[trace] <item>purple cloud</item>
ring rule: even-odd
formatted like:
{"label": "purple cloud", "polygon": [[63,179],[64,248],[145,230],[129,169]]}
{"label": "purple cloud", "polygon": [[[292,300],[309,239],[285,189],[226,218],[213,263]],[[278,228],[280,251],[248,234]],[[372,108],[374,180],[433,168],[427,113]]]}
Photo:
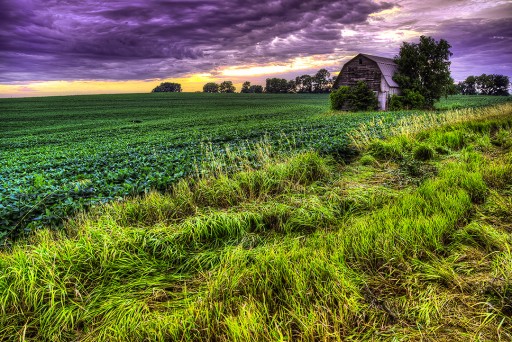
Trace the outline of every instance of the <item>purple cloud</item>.
{"label": "purple cloud", "polygon": [[[107,2],[90,0],[66,1],[7,0],[0,16],[2,23],[0,30],[0,82],[64,79],[139,79],[175,76],[198,71],[204,72],[220,63],[228,65],[279,60],[315,53],[333,52],[334,47],[332,43],[340,38],[339,32],[344,24],[363,23],[371,13],[393,7],[390,3],[376,3],[371,0],[350,0],[335,2],[331,0],[291,0],[248,2],[237,0],[215,1],[208,0],[186,1],[113,1]],[[282,49],[274,45],[276,40],[285,39],[293,35],[296,37],[293,44],[283,44]],[[318,49],[318,41],[326,43]]]}
{"label": "purple cloud", "polygon": [[[388,2],[368,0],[265,0],[254,2],[238,0],[133,0],[129,1],[69,0],[4,0],[0,6],[0,83],[20,83],[39,80],[122,80],[179,77],[192,73],[215,72],[221,67],[287,61],[294,58],[314,55],[339,56],[340,60],[358,51],[391,56],[397,53],[401,40],[413,40],[417,38],[402,34],[404,30],[446,39],[453,45],[454,61],[452,68],[457,79],[470,74],[498,72],[512,75],[511,41],[512,37],[512,3],[505,1],[486,1],[436,0],[428,2],[417,0],[392,1]],[[387,32],[397,32],[398,39],[387,40],[382,35]],[[392,10],[392,14],[374,15],[384,10]],[[358,34],[343,35],[347,28]]]}

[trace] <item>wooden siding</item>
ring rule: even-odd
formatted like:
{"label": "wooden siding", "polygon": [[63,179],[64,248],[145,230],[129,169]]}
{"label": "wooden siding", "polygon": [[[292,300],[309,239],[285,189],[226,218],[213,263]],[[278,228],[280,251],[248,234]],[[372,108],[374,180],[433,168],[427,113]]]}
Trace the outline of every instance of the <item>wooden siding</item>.
{"label": "wooden siding", "polygon": [[376,62],[373,61],[363,56],[359,55],[358,57],[346,63],[341,71],[340,77],[335,84],[335,88],[342,86],[352,86],[356,85],[358,81],[365,81],[372,90],[380,92],[381,90],[381,84],[382,74]]}

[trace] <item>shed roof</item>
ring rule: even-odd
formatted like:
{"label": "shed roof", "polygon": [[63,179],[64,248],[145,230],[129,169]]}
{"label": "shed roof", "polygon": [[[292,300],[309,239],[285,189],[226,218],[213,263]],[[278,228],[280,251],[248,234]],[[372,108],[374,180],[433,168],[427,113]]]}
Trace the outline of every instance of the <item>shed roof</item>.
{"label": "shed roof", "polygon": [[398,88],[400,86],[393,80],[393,76],[398,68],[397,64],[395,63],[393,59],[384,57],[376,56],[365,54],[359,54],[361,55],[375,62],[376,62],[386,81],[390,87],[394,87]]}

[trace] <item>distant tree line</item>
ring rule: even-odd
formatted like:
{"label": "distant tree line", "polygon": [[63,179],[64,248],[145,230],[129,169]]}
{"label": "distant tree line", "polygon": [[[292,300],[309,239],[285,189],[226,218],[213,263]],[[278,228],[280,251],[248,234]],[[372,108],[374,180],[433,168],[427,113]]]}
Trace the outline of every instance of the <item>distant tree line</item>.
{"label": "distant tree line", "polygon": [[251,82],[247,81],[243,83],[242,88],[240,92],[243,93],[263,93],[263,86],[259,85],[251,85]]}
{"label": "distant tree line", "polygon": [[288,80],[280,78],[270,78],[266,80],[265,92],[270,93],[329,93],[332,87],[333,81],[330,77],[330,73],[325,69],[321,69],[314,75],[304,75],[298,76],[293,80]]}
{"label": "distant tree line", "polygon": [[[301,75],[292,80],[288,80],[281,78],[268,78],[264,87],[260,85],[252,85],[250,81],[245,81],[242,86],[240,93],[325,93],[330,93],[332,86],[334,80],[330,78],[330,73],[325,69],[321,69],[314,75]],[[233,85],[232,81],[225,81],[219,84],[213,82],[209,82],[203,86],[203,92],[208,93],[233,93],[237,90]]]}
{"label": "distant tree line", "polygon": [[203,92],[206,93],[233,93],[236,91],[236,87],[233,85],[232,81],[225,81],[219,84],[218,84],[214,82],[210,82],[204,85],[203,88]]}
{"label": "distant tree line", "polygon": [[471,76],[467,77],[464,81],[458,83],[456,88],[459,93],[463,95],[486,95],[505,96],[509,95],[509,91],[510,81],[508,76],[493,74],[488,75],[484,74],[478,76]]}

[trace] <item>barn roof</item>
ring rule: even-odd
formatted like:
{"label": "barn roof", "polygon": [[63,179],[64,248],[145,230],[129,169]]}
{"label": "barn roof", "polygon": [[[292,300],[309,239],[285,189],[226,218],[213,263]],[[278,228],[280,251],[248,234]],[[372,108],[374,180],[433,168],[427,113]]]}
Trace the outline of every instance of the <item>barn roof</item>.
{"label": "barn roof", "polygon": [[390,87],[399,87],[399,85],[393,80],[393,76],[399,67],[396,64],[393,59],[384,57],[376,56],[365,54],[359,54],[361,55],[375,62],[376,62],[386,81]]}

